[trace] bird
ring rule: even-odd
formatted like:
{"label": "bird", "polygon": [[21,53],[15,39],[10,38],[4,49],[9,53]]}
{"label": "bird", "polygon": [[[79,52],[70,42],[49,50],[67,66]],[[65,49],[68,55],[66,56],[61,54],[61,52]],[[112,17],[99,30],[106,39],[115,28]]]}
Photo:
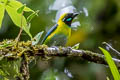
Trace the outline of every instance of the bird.
{"label": "bird", "polygon": [[71,26],[72,20],[79,14],[76,12],[72,13],[66,13],[62,14],[58,20],[58,22],[49,30],[45,36],[42,41],[42,44],[44,44],[50,47],[51,46],[66,46],[67,42],[69,39],[71,35]]}

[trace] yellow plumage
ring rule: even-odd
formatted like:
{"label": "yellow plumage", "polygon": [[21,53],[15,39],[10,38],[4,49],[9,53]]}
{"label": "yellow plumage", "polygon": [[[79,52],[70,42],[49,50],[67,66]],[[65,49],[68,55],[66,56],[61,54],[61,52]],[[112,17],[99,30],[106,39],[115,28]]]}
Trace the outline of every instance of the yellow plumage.
{"label": "yellow plumage", "polygon": [[[71,33],[71,25],[70,27],[73,18],[72,17],[73,13],[66,13],[62,15],[59,19],[57,23],[58,24],[53,27],[52,28],[50,31],[49,30],[45,38],[44,39],[43,43],[48,45],[49,46],[66,46],[67,41],[70,39]],[[66,20],[67,19],[69,20]]]}

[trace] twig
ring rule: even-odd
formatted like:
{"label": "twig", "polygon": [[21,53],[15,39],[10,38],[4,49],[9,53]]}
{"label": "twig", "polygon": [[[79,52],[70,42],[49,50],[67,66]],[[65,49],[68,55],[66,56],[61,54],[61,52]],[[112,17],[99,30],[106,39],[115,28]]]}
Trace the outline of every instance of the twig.
{"label": "twig", "polygon": [[21,27],[18,35],[16,38],[16,41],[19,41],[21,35],[23,30]]}
{"label": "twig", "polygon": [[120,52],[115,49],[109,44],[107,42],[103,42],[102,44],[106,45],[112,50],[119,56],[120,56]]}
{"label": "twig", "polygon": [[29,80],[29,73],[28,60],[27,62],[26,58],[24,53],[22,56],[21,67],[20,68],[20,72],[22,75],[22,79],[20,80]]}
{"label": "twig", "polygon": [[22,18],[23,20],[23,13],[22,11],[21,18],[21,27],[18,35],[15,40],[18,42],[22,33],[23,29],[22,30],[23,26],[22,24],[23,24],[22,20],[23,22]]}

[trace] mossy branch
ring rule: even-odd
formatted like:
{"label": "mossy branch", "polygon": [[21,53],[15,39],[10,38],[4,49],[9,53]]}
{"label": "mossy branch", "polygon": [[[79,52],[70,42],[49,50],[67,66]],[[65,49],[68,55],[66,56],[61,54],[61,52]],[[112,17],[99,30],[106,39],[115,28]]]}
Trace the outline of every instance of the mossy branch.
{"label": "mossy branch", "polygon": [[[8,40],[4,40],[6,41],[0,42],[0,57],[10,59],[10,60],[19,59],[24,53],[27,57],[28,62],[29,61],[33,59],[34,59],[35,56],[39,56],[43,58],[51,57],[49,58],[51,58],[55,56],[62,57],[74,57],[78,56],[81,57],[86,60],[100,64],[104,64],[107,65],[106,61],[105,60],[104,55],[90,51],[86,50],[76,50],[69,47],[48,47],[45,45],[32,45],[32,42],[31,41],[23,42],[25,41],[18,42],[16,45],[16,41]],[[113,59],[118,65],[120,62],[120,60],[118,59],[113,58]]]}
{"label": "mossy branch", "polygon": [[[0,60],[4,59],[11,60],[22,59],[21,62],[20,73],[22,74],[23,80],[28,80],[29,78],[29,67],[28,65],[30,61],[31,63],[31,60],[35,59],[36,56],[38,56],[42,58],[46,59],[46,60],[56,56],[59,57],[80,57],[86,60],[100,64],[104,64],[107,65],[107,61],[106,63],[104,55],[90,51],[86,50],[76,50],[69,47],[48,47],[45,45],[32,45],[32,41],[23,42],[25,41],[18,42],[11,40],[5,40],[2,42],[0,42]],[[119,68],[120,68],[120,60],[118,59],[113,58],[113,59]]]}

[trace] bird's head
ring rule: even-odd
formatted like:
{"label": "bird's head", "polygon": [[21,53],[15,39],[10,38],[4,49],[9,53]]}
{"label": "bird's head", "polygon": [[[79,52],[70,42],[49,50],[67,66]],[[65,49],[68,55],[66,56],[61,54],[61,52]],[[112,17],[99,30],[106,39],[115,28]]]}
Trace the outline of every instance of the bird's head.
{"label": "bird's head", "polygon": [[59,19],[59,21],[61,21],[68,25],[69,26],[71,26],[72,20],[79,14],[77,13],[64,13]]}

